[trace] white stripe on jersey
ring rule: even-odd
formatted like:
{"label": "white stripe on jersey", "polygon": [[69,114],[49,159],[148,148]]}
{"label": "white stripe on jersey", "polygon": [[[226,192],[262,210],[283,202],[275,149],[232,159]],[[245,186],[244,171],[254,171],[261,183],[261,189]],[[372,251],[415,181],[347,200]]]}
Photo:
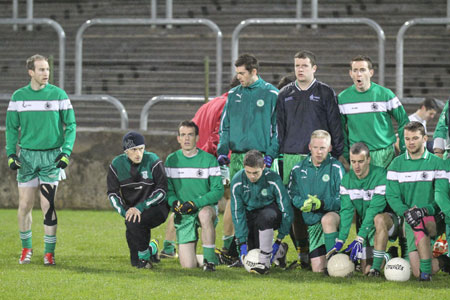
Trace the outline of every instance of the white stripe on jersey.
{"label": "white stripe on jersey", "polygon": [[376,101],[372,102],[361,102],[353,103],[339,104],[339,109],[341,113],[345,115],[358,114],[366,113],[381,112],[385,112],[390,111],[399,107],[403,105],[397,97],[395,97],[389,101],[383,102],[385,101],[379,102]]}
{"label": "white stripe on jersey", "polygon": [[441,170],[432,170],[430,171],[424,170],[420,171],[413,171],[405,172],[387,171],[387,179],[393,181],[398,181],[399,183],[418,182],[427,182],[432,181],[435,179],[445,178],[445,171]]}
{"label": "white stripe on jersey", "polygon": [[383,185],[377,186],[373,189],[369,190],[359,189],[347,189],[343,186],[341,184],[340,189],[340,194],[343,195],[349,195],[350,199],[353,200],[363,199],[365,201],[371,201],[374,194],[381,195],[385,195],[386,187],[386,185]]}
{"label": "white stripe on jersey", "polygon": [[197,179],[207,179],[211,176],[221,176],[220,167],[216,166],[217,167],[203,168],[171,168],[167,167],[165,168],[167,177],[170,178],[184,179],[188,178]]}
{"label": "white stripe on jersey", "polygon": [[64,100],[42,101],[9,101],[8,111],[15,111],[19,112],[32,111],[56,111],[73,109],[73,108],[69,99]]}

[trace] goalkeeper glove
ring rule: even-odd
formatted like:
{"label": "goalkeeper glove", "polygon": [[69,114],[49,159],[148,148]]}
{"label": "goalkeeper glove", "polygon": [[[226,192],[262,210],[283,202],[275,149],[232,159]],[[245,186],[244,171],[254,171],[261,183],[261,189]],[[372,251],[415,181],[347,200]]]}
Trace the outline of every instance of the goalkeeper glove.
{"label": "goalkeeper glove", "polygon": [[230,162],[230,160],[227,155],[219,155],[218,159],[217,159],[220,166],[229,164]]}
{"label": "goalkeeper glove", "polygon": [[305,212],[309,212],[314,211],[312,212],[319,210],[322,206],[322,201],[319,199],[318,199],[316,195],[312,196],[313,195],[308,195],[308,199],[306,200],[301,208],[301,211]]}
{"label": "goalkeeper glove", "polygon": [[355,262],[362,257],[363,246],[364,238],[357,236],[353,242],[349,245],[345,251],[346,252],[350,252],[350,259],[354,262]]}
{"label": "goalkeeper glove", "polygon": [[16,154],[10,154],[8,158],[8,165],[12,170],[16,170],[20,168],[21,168],[21,162],[17,156]]}
{"label": "goalkeeper glove", "polygon": [[280,239],[277,239],[274,243],[272,247],[272,256],[270,262],[271,263],[272,263],[274,259],[276,254],[278,251],[280,247],[281,241]]}
{"label": "goalkeeper glove", "polygon": [[407,223],[413,228],[419,225],[422,219],[427,215],[428,215],[428,212],[426,208],[419,208],[415,207],[411,208],[404,212],[404,216]]}
{"label": "goalkeeper glove", "polygon": [[244,257],[248,254],[247,245],[246,243],[242,243],[241,245],[240,243],[240,258],[242,264],[243,262]]}
{"label": "goalkeeper glove", "polygon": [[181,206],[179,208],[181,214],[191,214],[195,213],[198,209],[194,203],[193,201],[188,201],[181,204]]}
{"label": "goalkeeper glove", "polygon": [[68,155],[64,153],[60,153],[53,162],[57,163],[56,167],[59,168],[63,169],[67,167],[69,163],[69,159]]}
{"label": "goalkeeper glove", "polygon": [[174,201],[172,205],[172,208],[175,214],[180,215],[181,215],[180,208],[181,206],[179,201]]}
{"label": "goalkeeper glove", "polygon": [[326,254],[326,258],[327,260],[331,258],[333,255],[337,253],[342,249],[343,245],[343,241],[339,240],[337,240],[333,248]]}
{"label": "goalkeeper glove", "polygon": [[267,155],[265,156],[264,157],[264,162],[267,168],[271,168],[273,162],[273,158],[271,156]]}

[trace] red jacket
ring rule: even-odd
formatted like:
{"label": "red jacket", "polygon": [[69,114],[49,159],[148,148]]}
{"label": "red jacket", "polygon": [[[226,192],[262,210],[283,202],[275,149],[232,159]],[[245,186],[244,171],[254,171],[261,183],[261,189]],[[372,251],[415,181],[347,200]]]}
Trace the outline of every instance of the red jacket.
{"label": "red jacket", "polygon": [[219,143],[219,131],[221,116],[222,112],[227,100],[228,92],[220,96],[213,99],[206,103],[202,105],[196,113],[192,120],[196,123],[199,128],[199,139],[197,143],[197,147],[213,155],[217,156],[217,147]]}

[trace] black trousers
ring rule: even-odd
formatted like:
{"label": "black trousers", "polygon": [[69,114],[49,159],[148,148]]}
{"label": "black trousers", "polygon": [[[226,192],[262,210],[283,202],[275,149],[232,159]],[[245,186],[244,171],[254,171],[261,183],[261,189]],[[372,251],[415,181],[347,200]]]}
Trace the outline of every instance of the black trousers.
{"label": "black trousers", "polygon": [[249,231],[247,245],[249,250],[256,248],[259,248],[259,231],[270,229],[274,229],[275,230],[279,228],[282,220],[282,214],[275,202],[265,207],[247,212],[246,215],[248,230]]}
{"label": "black trousers", "polygon": [[130,253],[131,264],[134,266],[138,264],[138,251],[145,251],[149,247],[149,243],[151,238],[151,229],[156,227],[160,225],[166,221],[169,211],[169,205],[165,202],[161,204],[143,211],[140,222],[131,222],[125,221],[126,229],[126,237]]}

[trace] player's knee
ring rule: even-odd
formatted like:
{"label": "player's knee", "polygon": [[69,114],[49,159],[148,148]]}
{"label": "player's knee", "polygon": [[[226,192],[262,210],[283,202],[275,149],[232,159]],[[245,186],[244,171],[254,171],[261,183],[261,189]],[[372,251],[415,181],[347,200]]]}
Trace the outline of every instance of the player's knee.
{"label": "player's knee", "polygon": [[199,212],[198,217],[201,224],[207,224],[212,223],[214,218],[215,218],[215,214],[212,208],[210,207],[203,207]]}
{"label": "player's knee", "polygon": [[322,227],[326,227],[328,228],[331,226],[337,227],[339,223],[339,215],[338,215],[335,213],[331,212],[324,215],[321,220]]}
{"label": "player's knee", "polygon": [[57,225],[57,218],[54,203],[56,191],[56,185],[46,184],[41,184],[40,187],[40,191],[45,200],[47,200],[49,205],[48,209],[44,216],[44,225],[50,226],[54,226]]}
{"label": "player's knee", "polygon": [[374,225],[377,231],[385,229],[386,231],[388,228],[387,223],[383,214],[377,214],[374,218]]}

